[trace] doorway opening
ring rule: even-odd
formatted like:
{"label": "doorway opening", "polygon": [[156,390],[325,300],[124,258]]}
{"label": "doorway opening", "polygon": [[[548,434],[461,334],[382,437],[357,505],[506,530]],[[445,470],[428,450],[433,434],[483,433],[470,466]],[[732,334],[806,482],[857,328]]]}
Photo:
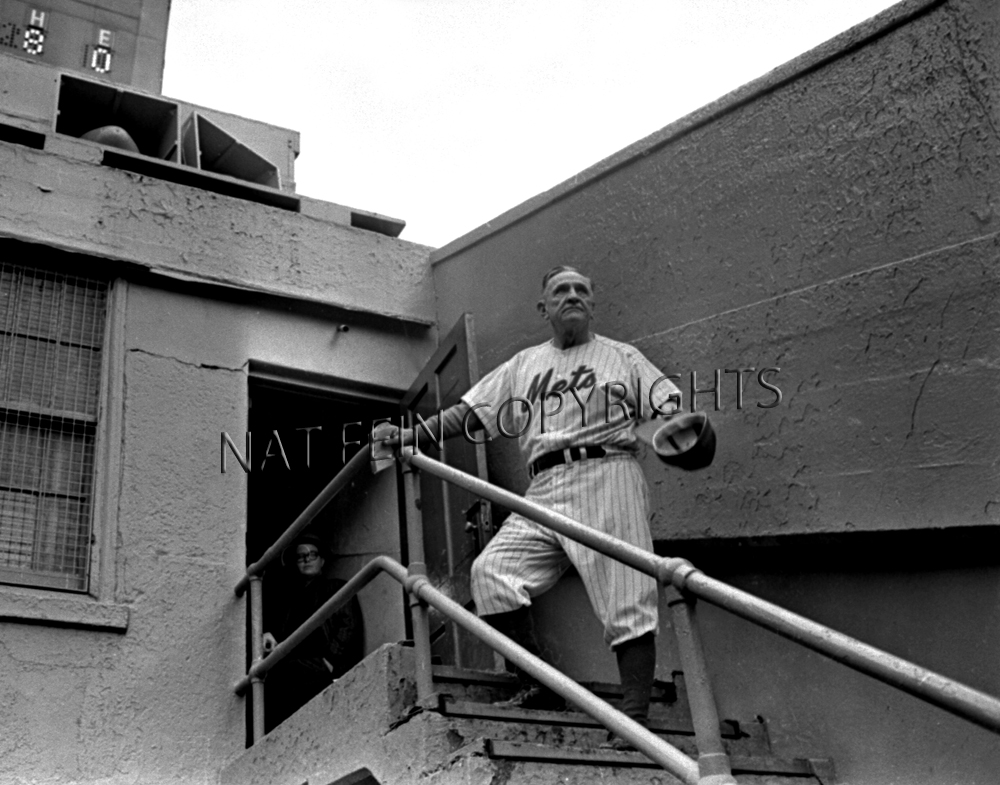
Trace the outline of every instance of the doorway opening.
{"label": "doorway opening", "polygon": [[[248,481],[246,549],[247,565],[257,561],[358,451],[365,450],[373,421],[398,416],[399,403],[390,396],[359,396],[320,386],[278,379],[270,375],[249,377],[249,429],[252,440],[252,461]],[[323,571],[330,576],[346,580],[374,553],[399,553],[396,484],[392,471],[375,483],[370,475],[362,474],[331,501],[302,533],[319,537],[331,558]],[[263,630],[269,632],[287,615],[288,603],[295,602],[295,558],[282,558],[268,567],[263,580]],[[365,654],[378,645],[392,608],[362,608],[365,625]],[[248,745],[252,720],[252,699],[247,695]],[[247,620],[247,664],[249,668],[251,647]],[[395,613],[402,619],[403,602]],[[265,678],[265,711],[267,706],[267,682]],[[391,515],[382,514],[389,507]]]}

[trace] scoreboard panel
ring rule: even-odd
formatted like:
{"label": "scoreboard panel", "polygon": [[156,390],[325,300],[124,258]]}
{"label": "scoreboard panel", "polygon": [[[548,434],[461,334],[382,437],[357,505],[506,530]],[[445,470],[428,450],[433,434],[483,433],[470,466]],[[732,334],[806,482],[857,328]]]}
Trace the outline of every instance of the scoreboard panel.
{"label": "scoreboard panel", "polygon": [[125,0],[86,3],[75,0],[47,0],[43,4],[21,0],[0,0],[0,53],[80,72],[93,77],[124,84],[132,84],[142,3]]}

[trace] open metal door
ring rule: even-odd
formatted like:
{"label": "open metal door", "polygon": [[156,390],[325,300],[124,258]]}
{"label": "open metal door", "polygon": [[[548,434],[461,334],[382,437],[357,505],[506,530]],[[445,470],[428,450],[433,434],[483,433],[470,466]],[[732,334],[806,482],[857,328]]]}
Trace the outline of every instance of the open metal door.
{"label": "open metal door", "polygon": [[[457,602],[471,609],[470,570],[472,562],[492,535],[492,521],[489,503],[425,473],[420,474],[420,506],[423,523],[425,558],[430,582]],[[425,419],[459,402],[460,398],[479,378],[476,356],[473,317],[467,313],[458,320],[403,398],[402,407],[408,418],[418,414]],[[430,621],[432,652],[444,664],[467,668],[492,669],[496,666],[493,652],[475,638],[432,611]],[[461,436],[446,441],[440,456],[434,446],[424,448],[427,455],[465,472],[487,480],[485,445],[470,443]]]}

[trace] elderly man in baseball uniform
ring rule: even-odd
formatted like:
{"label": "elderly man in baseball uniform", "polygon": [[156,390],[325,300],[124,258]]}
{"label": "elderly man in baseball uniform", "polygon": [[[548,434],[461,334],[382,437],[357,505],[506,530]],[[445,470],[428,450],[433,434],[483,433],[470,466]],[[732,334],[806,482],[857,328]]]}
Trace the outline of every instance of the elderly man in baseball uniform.
{"label": "elderly man in baseball uniform", "polygon": [[[648,551],[653,551],[648,521],[648,489],[637,459],[636,422],[679,408],[679,390],[635,348],[590,332],[595,300],[591,281],[573,267],[556,267],[544,276],[538,312],[550,325],[554,336],[543,344],[525,349],[492,371],[462,397],[462,403],[427,421],[432,433],[441,427],[446,438],[471,427],[485,429],[489,439],[517,436],[531,481],[526,498]],[[655,669],[655,637],[658,627],[657,585],[653,578],[513,513],[472,565],[472,592],[479,616],[534,654],[540,654],[528,610],[533,598],[551,588],[571,563],[577,569],[594,610],[604,628],[604,640],[616,654],[623,690],[622,710],[633,719],[646,724]],[[563,708],[563,700],[521,671],[521,691],[506,705],[551,710]],[[396,432],[385,429],[375,437],[391,437]]]}

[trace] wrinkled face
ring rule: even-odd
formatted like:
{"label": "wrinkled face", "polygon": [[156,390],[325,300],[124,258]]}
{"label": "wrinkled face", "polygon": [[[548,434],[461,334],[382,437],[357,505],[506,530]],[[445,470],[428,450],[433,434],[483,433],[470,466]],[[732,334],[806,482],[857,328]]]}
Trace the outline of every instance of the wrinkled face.
{"label": "wrinkled face", "polygon": [[296,549],[296,565],[300,575],[312,577],[321,574],[324,564],[324,560],[316,546],[309,544],[299,544]]}
{"label": "wrinkled face", "polygon": [[593,315],[594,301],[592,286],[588,278],[575,271],[565,271],[553,276],[548,282],[542,298],[538,303],[538,309],[552,325],[554,330],[560,332],[569,329],[587,328]]}

